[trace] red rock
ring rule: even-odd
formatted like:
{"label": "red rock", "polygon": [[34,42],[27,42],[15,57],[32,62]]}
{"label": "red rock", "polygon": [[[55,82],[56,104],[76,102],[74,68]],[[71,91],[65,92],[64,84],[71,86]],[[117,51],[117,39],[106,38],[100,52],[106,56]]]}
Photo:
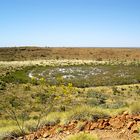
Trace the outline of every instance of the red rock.
{"label": "red rock", "polygon": [[124,124],[124,122],[117,118],[113,119],[110,119],[109,124],[113,127],[118,129],[123,128]]}
{"label": "red rock", "polygon": [[103,124],[103,128],[104,128],[110,125],[108,122],[104,122]]}
{"label": "red rock", "polygon": [[128,120],[132,118],[130,117],[132,116],[128,115],[126,116],[126,120]]}
{"label": "red rock", "polygon": [[81,124],[81,126],[79,127],[79,131],[84,131],[82,130],[86,129],[86,123],[85,123]]}
{"label": "red rock", "polygon": [[43,136],[46,131],[43,129],[41,130],[40,131],[40,135]]}
{"label": "red rock", "polygon": [[90,122],[85,125],[85,130],[90,130],[91,124]]}
{"label": "red rock", "polygon": [[126,119],[126,115],[123,115],[118,118],[122,121],[125,121]]}
{"label": "red rock", "polygon": [[106,122],[103,120],[102,119],[99,123],[98,128],[100,129],[104,129],[105,127],[104,123]]}
{"label": "red rock", "polygon": [[45,138],[49,137],[50,134],[47,132],[46,131],[43,135],[43,138]]}
{"label": "red rock", "polygon": [[68,135],[71,133],[68,131],[65,133]]}
{"label": "red rock", "polygon": [[134,121],[133,123],[132,121],[128,123],[127,126],[128,129],[132,129],[130,128],[134,125]]}
{"label": "red rock", "polygon": [[132,118],[136,121],[140,121],[140,116],[135,116]]}
{"label": "red rock", "polygon": [[35,136],[34,134],[30,134],[30,135],[25,136],[25,139],[28,140],[34,140]]}
{"label": "red rock", "polygon": [[92,123],[90,129],[91,130],[93,130],[98,127],[98,123]]}
{"label": "red rock", "polygon": [[123,112],[123,115],[129,115],[129,113],[130,112],[127,111]]}
{"label": "red rock", "polygon": [[74,123],[69,125],[68,130],[70,130],[74,129],[75,125]]}
{"label": "red rock", "polygon": [[120,135],[124,135],[126,132],[126,130],[125,129],[121,130],[118,134]]}
{"label": "red rock", "polygon": [[131,132],[134,133],[138,133],[138,129],[136,124],[134,124],[131,128]]}
{"label": "red rock", "polygon": [[73,120],[73,122],[72,120],[70,124],[77,124],[79,122],[77,120]]}
{"label": "red rock", "polygon": [[51,128],[49,132],[50,134],[54,134],[56,130],[56,128],[54,127],[52,128]]}
{"label": "red rock", "polygon": [[38,131],[35,133],[35,137],[33,138],[37,138],[37,139],[41,137],[41,135],[40,131]]}

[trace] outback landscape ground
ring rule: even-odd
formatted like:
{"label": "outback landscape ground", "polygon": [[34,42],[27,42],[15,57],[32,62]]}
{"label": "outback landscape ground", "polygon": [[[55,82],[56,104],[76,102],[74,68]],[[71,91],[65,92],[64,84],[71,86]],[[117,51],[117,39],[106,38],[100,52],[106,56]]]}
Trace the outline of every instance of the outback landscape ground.
{"label": "outback landscape ground", "polygon": [[56,59],[69,59],[94,60],[99,60],[97,61],[106,60],[139,60],[140,58],[140,49],[138,48],[97,48],[73,48],[75,47],[67,48],[55,48],[47,47],[43,48],[39,47],[13,47],[9,48],[0,48],[0,61],[13,61],[18,60],[16,61],[23,60],[33,60]]}
{"label": "outback landscape ground", "polygon": [[53,48],[45,47],[47,48],[31,47],[16,47],[14,48],[0,48],[0,127],[0,139],[5,140],[33,140],[37,139],[44,140],[140,140],[140,48],[131,49],[133,48]]}

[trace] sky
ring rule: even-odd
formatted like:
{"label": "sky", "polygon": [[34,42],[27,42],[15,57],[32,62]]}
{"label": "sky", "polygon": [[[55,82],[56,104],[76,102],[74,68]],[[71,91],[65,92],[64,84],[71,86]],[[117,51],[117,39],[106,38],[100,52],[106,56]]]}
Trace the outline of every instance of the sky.
{"label": "sky", "polygon": [[66,47],[140,47],[140,0],[0,0],[0,47],[23,46],[33,46]]}

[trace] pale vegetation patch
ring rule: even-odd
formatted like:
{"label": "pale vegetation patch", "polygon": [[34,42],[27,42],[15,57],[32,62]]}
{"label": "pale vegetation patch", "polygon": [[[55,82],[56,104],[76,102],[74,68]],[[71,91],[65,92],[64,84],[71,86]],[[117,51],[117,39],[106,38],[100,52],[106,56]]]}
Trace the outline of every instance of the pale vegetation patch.
{"label": "pale vegetation patch", "polygon": [[132,114],[140,114],[140,102],[138,101],[135,102],[130,105],[130,110]]}
{"label": "pale vegetation patch", "polygon": [[34,65],[45,66],[62,66],[77,65],[84,65],[86,64],[91,65],[95,65],[95,66],[100,64],[103,65],[121,65],[119,64],[127,65],[131,65],[131,64],[135,65],[139,65],[140,63],[140,61],[136,60],[138,61],[116,61],[112,60],[108,61],[103,61],[87,60],[57,60],[51,59],[53,60],[38,60],[30,61],[32,60],[22,61],[0,61],[0,67],[10,67],[17,68],[23,66],[30,66]]}

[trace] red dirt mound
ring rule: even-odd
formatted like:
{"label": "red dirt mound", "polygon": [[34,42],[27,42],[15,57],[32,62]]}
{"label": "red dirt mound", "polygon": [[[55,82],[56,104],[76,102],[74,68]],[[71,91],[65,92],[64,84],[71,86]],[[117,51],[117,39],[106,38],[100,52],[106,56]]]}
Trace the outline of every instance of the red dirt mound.
{"label": "red dirt mound", "polygon": [[[97,134],[100,139],[103,140],[126,140],[131,140],[135,139],[136,136],[138,136],[138,127],[140,123],[140,115],[131,115],[126,112],[125,112],[121,115],[116,116],[106,119],[99,119],[95,122],[96,121],[81,121],[83,122],[77,121],[73,121],[66,125],[59,125],[61,124],[53,125],[47,125],[41,128],[36,132],[26,135],[25,138],[21,137],[17,138],[15,138],[19,140],[24,139],[29,140],[40,139],[45,138],[43,139],[52,140],[64,140],[66,136],[78,133],[82,131],[84,132],[93,133]],[[13,139],[11,138],[7,138],[11,140]],[[81,125],[78,124],[80,123]]]}

